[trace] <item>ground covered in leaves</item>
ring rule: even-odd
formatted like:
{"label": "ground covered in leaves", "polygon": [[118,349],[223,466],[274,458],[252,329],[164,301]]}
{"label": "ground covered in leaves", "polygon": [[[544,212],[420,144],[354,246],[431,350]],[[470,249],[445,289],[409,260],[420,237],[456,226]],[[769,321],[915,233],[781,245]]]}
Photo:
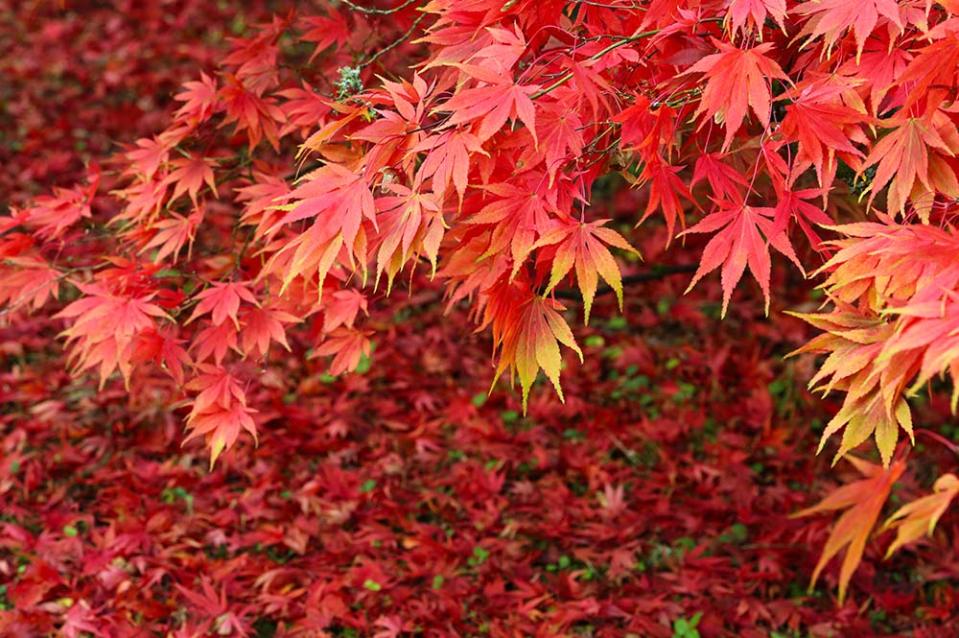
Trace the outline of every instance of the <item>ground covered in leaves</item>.
{"label": "ground covered in leaves", "polygon": [[198,444],[182,448],[182,414],[144,412],[151,398],[140,395],[130,406],[120,387],[96,395],[89,385],[29,364],[56,348],[40,325],[2,331],[7,372],[3,373],[0,563],[0,633],[29,637],[59,628],[66,635],[135,635],[138,629],[171,635],[490,636],[813,636],[891,634],[924,627],[934,636],[955,620],[954,583],[942,579],[956,555],[940,543],[883,563],[876,543],[853,582],[853,600],[838,610],[828,586],[807,594],[808,572],[826,534],[828,520],[790,520],[787,514],[813,502],[841,476],[811,454],[825,411],[801,390],[802,361],[782,363],[779,356],[804,339],[800,325],[737,315],[718,323],[714,305],[679,295],[684,281],[676,277],[635,290],[624,320],[606,302],[590,329],[579,331],[587,363],[566,374],[567,404],[563,407],[547,387],[534,388],[529,415],[520,416],[516,395],[500,388],[487,398],[488,343],[448,329],[466,323],[455,313],[443,320],[436,305],[398,314],[365,373],[334,379],[295,352],[263,373],[268,392],[254,398],[264,423],[258,448],[241,447],[225,456],[212,473]]}

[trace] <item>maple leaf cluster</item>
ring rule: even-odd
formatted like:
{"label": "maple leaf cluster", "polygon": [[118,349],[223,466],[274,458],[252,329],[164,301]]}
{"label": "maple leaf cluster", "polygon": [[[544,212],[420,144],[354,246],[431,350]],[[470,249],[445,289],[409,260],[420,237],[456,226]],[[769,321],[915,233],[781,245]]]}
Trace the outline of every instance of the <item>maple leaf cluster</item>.
{"label": "maple leaf cluster", "polygon": [[[884,469],[865,472],[891,484],[900,429],[915,436],[909,398],[939,375],[959,373],[956,237],[959,51],[959,8],[951,1],[892,0],[800,2],[777,0],[662,0],[601,3],[519,0],[506,3],[438,0],[387,7],[325,6],[315,15],[279,14],[247,36],[233,38],[217,68],[183,84],[165,129],[129,143],[105,172],[91,167],[86,182],[18,206],[0,220],[1,296],[13,319],[60,304],[69,361],[76,374],[96,369],[102,386],[117,372],[127,385],[164,378],[171,405],[186,407],[187,438],[204,437],[214,461],[246,432],[255,442],[261,425],[249,396],[258,383],[262,364],[294,341],[307,357],[328,357],[331,376],[370,365],[378,332],[376,310],[396,303],[396,288],[440,290],[450,307],[463,304],[492,339],[493,377],[520,381],[523,409],[541,370],[562,401],[561,372],[570,350],[583,357],[557,290],[579,289],[586,324],[602,278],[622,303],[624,275],[641,259],[631,238],[665,225],[667,244],[706,236],[690,289],[718,269],[724,316],[748,268],[770,310],[774,251],[800,271],[822,273],[827,313],[798,313],[823,333],[801,350],[828,354],[812,384],[845,393],[844,404],[824,432],[822,445],[842,430],[837,459],[874,438]],[[849,543],[840,596],[885,500],[855,501],[861,490],[849,490],[820,509],[851,506],[856,535],[842,517],[823,557]],[[622,225],[597,215],[595,202],[618,183],[640,191],[646,204]],[[938,501],[900,513],[903,540],[941,513]],[[933,495],[954,493],[947,482]]]}

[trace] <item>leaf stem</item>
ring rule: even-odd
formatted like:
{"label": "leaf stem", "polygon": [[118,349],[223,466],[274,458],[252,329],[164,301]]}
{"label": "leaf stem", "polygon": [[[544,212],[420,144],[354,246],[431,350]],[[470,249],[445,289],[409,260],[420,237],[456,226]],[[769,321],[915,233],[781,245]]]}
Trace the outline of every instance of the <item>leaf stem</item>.
{"label": "leaf stem", "polygon": [[[640,32],[613,43],[588,58],[588,60],[594,61],[600,59],[608,53],[616,49],[641,39],[655,35],[659,33],[659,29],[648,31]],[[567,71],[550,85],[532,94],[530,99],[537,99],[549,93],[569,81],[573,76],[573,71]]]}

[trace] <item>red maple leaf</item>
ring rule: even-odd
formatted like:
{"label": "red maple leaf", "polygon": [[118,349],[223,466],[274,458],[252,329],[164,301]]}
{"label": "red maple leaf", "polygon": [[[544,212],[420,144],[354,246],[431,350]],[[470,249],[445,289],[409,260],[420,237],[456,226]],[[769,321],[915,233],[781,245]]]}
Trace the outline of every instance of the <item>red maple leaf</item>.
{"label": "red maple leaf", "polygon": [[742,49],[711,37],[713,43],[721,52],[706,56],[682,74],[704,73],[707,79],[696,114],[703,113],[722,122],[726,130],[723,146],[724,151],[729,148],[747,113],[747,107],[768,130],[770,113],[770,81],[774,79],[789,81],[788,77],[776,61],[769,56],[774,47],[772,43],[765,43],[749,49]]}
{"label": "red maple leaf", "polygon": [[761,287],[766,303],[766,310],[768,314],[770,294],[769,285],[771,266],[767,241],[802,269],[801,265],[784,233],[773,233],[776,209],[755,207],[740,204],[729,206],[707,216],[700,222],[683,233],[704,233],[718,231],[704,248],[701,262],[688,287],[687,292],[706,274],[722,266],[723,307],[722,316],[726,313],[732,292],[747,267]]}

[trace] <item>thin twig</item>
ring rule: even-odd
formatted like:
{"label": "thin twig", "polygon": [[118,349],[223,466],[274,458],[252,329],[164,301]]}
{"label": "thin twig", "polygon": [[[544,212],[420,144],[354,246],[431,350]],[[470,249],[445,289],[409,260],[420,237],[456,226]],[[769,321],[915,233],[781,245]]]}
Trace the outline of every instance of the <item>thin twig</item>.
{"label": "thin twig", "polygon": [[959,448],[955,444],[936,432],[923,428],[916,428],[916,434],[922,434],[935,441],[947,449],[955,455],[959,457]]}
{"label": "thin twig", "polygon": [[[655,35],[659,33],[659,29],[639,33],[626,37],[619,41],[609,45],[597,53],[590,56],[589,60],[598,60],[610,52],[616,49],[641,39]],[[537,99],[549,93],[569,81],[574,75],[572,71],[567,71],[554,82],[548,86],[530,95],[531,99]]]}
{"label": "thin twig", "polygon": [[[679,274],[687,274],[695,272],[698,267],[696,264],[679,264],[654,267],[650,271],[626,276],[621,279],[624,286],[646,282],[660,280],[672,275]],[[557,289],[552,294],[556,297],[562,299],[579,299],[581,295],[580,291],[575,289]],[[606,285],[598,287],[596,292],[596,296],[614,293],[612,288]]]}
{"label": "thin twig", "polygon": [[362,7],[354,3],[350,0],[341,0],[341,2],[353,10],[368,15],[389,15],[400,11],[408,7],[418,0],[407,0],[400,5],[391,9],[382,9]]}
{"label": "thin twig", "polygon": [[358,68],[362,68],[371,64],[384,54],[395,48],[408,39],[420,23],[428,14],[424,13],[417,17],[406,32],[395,41],[378,51],[366,60],[357,65]]}

